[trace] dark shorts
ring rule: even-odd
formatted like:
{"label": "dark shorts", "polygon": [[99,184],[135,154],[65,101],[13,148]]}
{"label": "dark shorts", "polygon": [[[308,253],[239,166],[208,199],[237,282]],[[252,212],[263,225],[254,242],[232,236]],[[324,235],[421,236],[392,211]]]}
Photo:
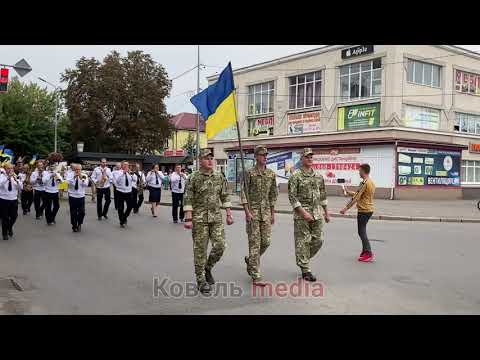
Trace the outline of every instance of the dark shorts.
{"label": "dark shorts", "polygon": [[161,194],[161,190],[160,188],[156,188],[150,187],[149,190],[149,202],[152,203],[158,203],[160,202]]}

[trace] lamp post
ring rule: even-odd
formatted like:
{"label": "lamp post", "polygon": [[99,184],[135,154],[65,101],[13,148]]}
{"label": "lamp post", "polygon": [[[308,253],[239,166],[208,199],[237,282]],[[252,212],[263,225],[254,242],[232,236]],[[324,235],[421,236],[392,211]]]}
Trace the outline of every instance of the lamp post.
{"label": "lamp post", "polygon": [[57,135],[58,117],[59,97],[58,91],[61,89],[57,86],[42,78],[38,77],[39,80],[53,87],[54,88],[54,92],[56,99],[55,115],[54,128],[54,151],[56,154],[57,150]]}

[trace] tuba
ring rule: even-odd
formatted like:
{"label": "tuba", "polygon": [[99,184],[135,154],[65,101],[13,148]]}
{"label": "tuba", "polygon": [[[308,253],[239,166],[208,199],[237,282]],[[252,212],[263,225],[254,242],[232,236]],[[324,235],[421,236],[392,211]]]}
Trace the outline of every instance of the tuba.
{"label": "tuba", "polygon": [[30,182],[30,178],[33,171],[33,169],[29,166],[26,174],[25,179],[23,183],[23,187],[24,191],[29,192],[33,190],[33,186]]}

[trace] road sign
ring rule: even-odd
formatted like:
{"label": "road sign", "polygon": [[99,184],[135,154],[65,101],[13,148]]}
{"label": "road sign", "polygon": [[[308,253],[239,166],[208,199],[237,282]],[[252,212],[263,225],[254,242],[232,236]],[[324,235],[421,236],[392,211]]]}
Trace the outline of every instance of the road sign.
{"label": "road sign", "polygon": [[20,77],[22,77],[24,76],[32,70],[31,66],[29,65],[25,59],[22,59],[16,63],[13,67]]}

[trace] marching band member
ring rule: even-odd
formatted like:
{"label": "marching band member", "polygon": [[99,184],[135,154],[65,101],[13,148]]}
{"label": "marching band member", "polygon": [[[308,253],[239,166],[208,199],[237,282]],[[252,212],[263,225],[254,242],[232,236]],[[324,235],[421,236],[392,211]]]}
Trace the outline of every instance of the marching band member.
{"label": "marching band member", "polygon": [[183,198],[185,189],[186,181],[187,179],[185,174],[181,170],[181,165],[176,163],[175,168],[175,172],[170,175],[170,179],[172,200],[172,217],[174,223],[178,223],[178,207],[180,207],[180,221],[183,222],[184,218],[183,202]]}
{"label": "marching band member", "polygon": [[88,175],[81,172],[82,168],[80,164],[72,164],[72,171],[67,174],[68,191],[70,211],[70,215],[72,227],[73,232],[80,232],[83,222],[85,214],[85,190],[88,186],[89,182]]}
{"label": "marching band member", "polygon": [[[102,218],[108,219],[107,215],[111,201],[111,194],[110,189],[112,182],[112,172],[107,166],[107,159],[103,158],[102,157],[100,166],[96,167],[93,171],[91,176],[92,180],[95,185],[96,189],[97,211],[97,215],[99,222]],[[105,198],[105,201],[102,210],[102,199]]]}
{"label": "marching band member", "polygon": [[115,210],[118,210],[118,191],[117,191],[115,183],[114,184],[113,179],[116,173],[122,174],[121,166],[121,162],[117,162],[112,172],[112,183],[114,190],[114,204]]}
{"label": "marching band member", "polygon": [[30,213],[31,206],[33,202],[33,188],[30,182],[31,174],[32,172],[28,164],[22,165],[22,167],[18,175],[19,180],[22,184],[21,197],[21,204],[23,212],[23,215]]}
{"label": "marching band member", "polygon": [[7,163],[4,167],[4,171],[0,173],[0,215],[2,222],[2,230],[3,240],[8,240],[8,236],[13,237],[13,225],[14,225],[18,215],[18,191],[22,189],[23,185],[14,172],[14,168],[11,163]]}
{"label": "marching band member", "polygon": [[136,163],[136,170],[133,175],[134,179],[132,190],[132,197],[133,213],[136,214],[139,212],[139,209],[143,203],[144,199],[143,191],[146,181],[144,173],[140,170],[140,164]]}
{"label": "marching band member", "polygon": [[45,217],[48,225],[56,224],[55,219],[59,209],[59,185],[64,181],[60,174],[51,169],[48,171],[44,171],[42,179],[43,183],[45,186]]}
{"label": "marching band member", "polygon": [[160,203],[162,182],[165,176],[159,169],[159,164],[154,164],[151,171],[147,174],[146,181],[149,191],[149,201],[151,204],[151,212],[153,217],[157,217],[156,213],[156,209]]}
{"label": "marching band member", "polygon": [[[113,183],[116,187],[118,200],[118,214],[121,228],[124,228],[127,223],[127,219],[132,209],[132,189],[133,177],[130,173],[129,168],[129,164],[126,160],[121,163],[121,170],[114,172],[113,177]],[[125,203],[126,205],[126,211],[125,208]]]}
{"label": "marching band member", "polygon": [[43,214],[45,207],[45,187],[42,179],[45,172],[44,167],[44,161],[37,161],[37,168],[32,174],[30,178],[30,182],[33,187],[34,194],[33,195],[34,206],[36,214],[36,220],[43,218]]}

